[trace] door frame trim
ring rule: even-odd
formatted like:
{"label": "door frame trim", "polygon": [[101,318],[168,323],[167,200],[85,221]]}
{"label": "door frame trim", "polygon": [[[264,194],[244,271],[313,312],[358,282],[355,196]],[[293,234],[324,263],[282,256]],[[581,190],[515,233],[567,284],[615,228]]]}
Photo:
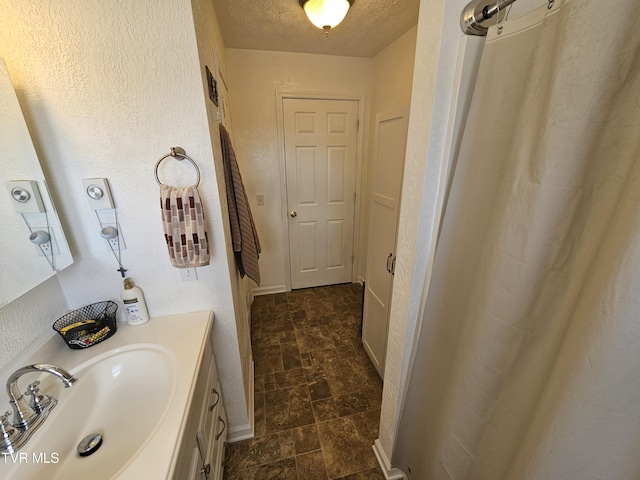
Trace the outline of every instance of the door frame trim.
{"label": "door frame trim", "polygon": [[356,139],[356,162],[355,183],[356,201],[354,207],[354,229],[352,250],[354,257],[352,266],[351,281],[356,283],[359,262],[362,256],[358,248],[361,235],[360,229],[361,217],[360,213],[361,201],[364,149],[365,145],[364,134],[368,125],[366,114],[366,94],[359,92],[349,92],[337,93],[333,92],[276,90],[276,111],[279,151],[279,170],[281,198],[282,242],[286,291],[292,291],[290,250],[289,245],[288,195],[287,188],[283,103],[285,99],[330,100],[349,100],[358,102],[358,116],[359,126]]}

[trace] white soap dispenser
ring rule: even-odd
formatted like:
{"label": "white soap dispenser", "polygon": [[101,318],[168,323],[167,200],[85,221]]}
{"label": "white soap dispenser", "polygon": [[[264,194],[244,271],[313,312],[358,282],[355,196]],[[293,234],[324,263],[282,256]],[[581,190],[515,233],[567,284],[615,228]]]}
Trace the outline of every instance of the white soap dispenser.
{"label": "white soap dispenser", "polygon": [[121,295],[121,298],[123,302],[128,325],[140,325],[145,323],[149,320],[149,316],[144,296],[140,288],[134,285],[133,281],[129,278],[124,278],[124,289]]}

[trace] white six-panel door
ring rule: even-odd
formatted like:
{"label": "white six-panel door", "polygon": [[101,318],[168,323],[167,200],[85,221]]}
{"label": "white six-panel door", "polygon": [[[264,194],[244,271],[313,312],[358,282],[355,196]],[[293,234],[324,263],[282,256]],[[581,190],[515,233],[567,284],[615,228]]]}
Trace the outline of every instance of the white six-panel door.
{"label": "white six-panel door", "polygon": [[384,378],[384,366],[395,260],[395,252],[406,143],[408,117],[407,110],[403,108],[377,114],[375,127],[374,150],[374,179],[371,196],[371,206],[369,220],[369,228],[362,336],[363,346],[379,374]]}
{"label": "white six-panel door", "polygon": [[283,101],[283,111],[288,215],[289,227],[289,248],[291,272],[291,283],[293,289],[350,282],[352,277],[355,200],[355,189],[358,101],[351,100],[295,99],[286,97]]}

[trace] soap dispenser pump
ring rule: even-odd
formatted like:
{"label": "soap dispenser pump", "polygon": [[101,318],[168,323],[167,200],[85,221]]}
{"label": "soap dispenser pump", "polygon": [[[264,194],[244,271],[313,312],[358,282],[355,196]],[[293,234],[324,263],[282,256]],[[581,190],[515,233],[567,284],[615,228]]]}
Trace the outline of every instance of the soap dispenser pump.
{"label": "soap dispenser pump", "polygon": [[130,278],[124,278],[124,289],[121,295],[121,298],[123,302],[128,325],[140,325],[145,323],[149,320],[149,316],[144,296],[140,288],[136,286]]}

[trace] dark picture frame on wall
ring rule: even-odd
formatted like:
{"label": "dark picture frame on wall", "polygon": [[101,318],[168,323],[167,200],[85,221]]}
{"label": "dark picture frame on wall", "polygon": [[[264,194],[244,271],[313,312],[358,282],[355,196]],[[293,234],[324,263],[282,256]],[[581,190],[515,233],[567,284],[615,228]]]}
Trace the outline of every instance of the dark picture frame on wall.
{"label": "dark picture frame on wall", "polygon": [[205,66],[206,75],[208,88],[208,92],[210,100],[214,103],[217,108],[218,105],[218,99],[217,82],[215,78],[210,70],[208,66]]}

